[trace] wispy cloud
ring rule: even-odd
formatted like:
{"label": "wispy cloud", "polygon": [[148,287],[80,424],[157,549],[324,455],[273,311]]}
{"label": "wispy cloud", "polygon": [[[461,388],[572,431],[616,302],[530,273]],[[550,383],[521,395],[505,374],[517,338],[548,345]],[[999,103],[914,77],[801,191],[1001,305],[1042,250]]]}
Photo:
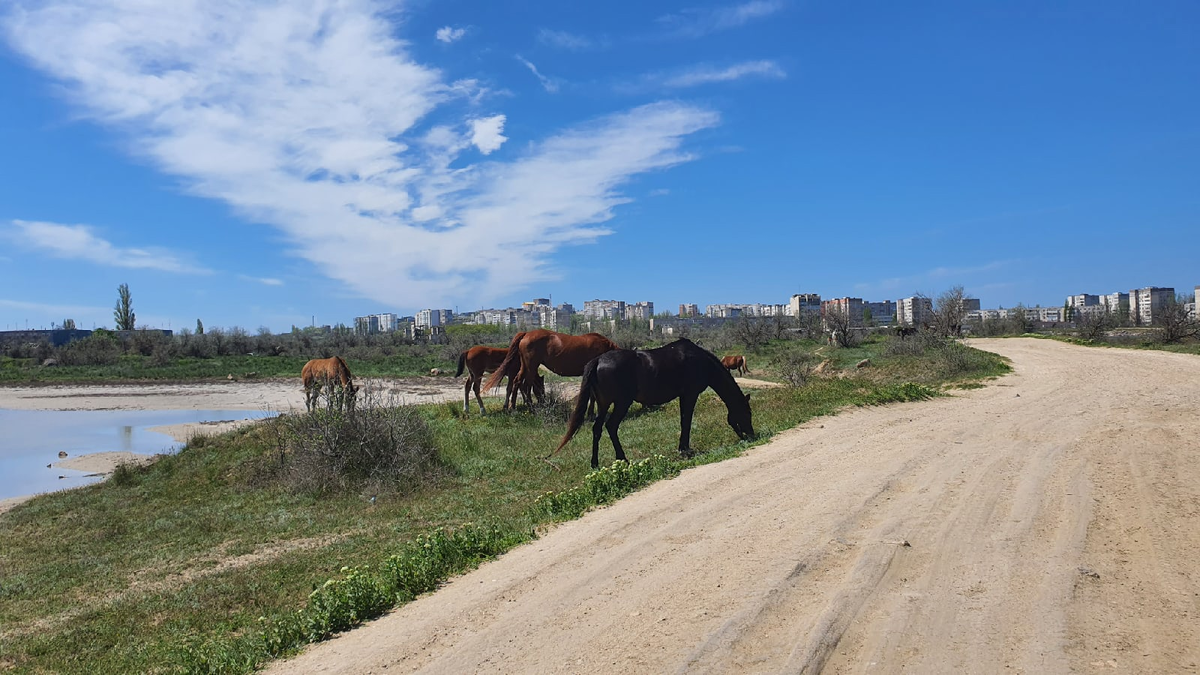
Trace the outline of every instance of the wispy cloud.
{"label": "wispy cloud", "polygon": [[284,282],[280,279],[267,277],[256,277],[248,275],[240,274],[237,277],[242,280],[258,283],[269,286],[283,286]]}
{"label": "wispy cloud", "polygon": [[79,318],[83,316],[104,316],[106,312],[111,312],[111,308],[74,305],[64,305],[11,300],[0,298],[0,307],[9,310],[19,310],[24,312],[66,318]]}
{"label": "wispy cloud", "polygon": [[67,225],[47,222],[12,220],[9,235],[17,244],[42,252],[59,259],[80,260],[106,266],[136,269],[150,269],[176,273],[207,274],[210,270],[189,263],[167,249],[158,247],[123,247],[117,246],[97,235],[92,227],[85,225]]}
{"label": "wispy cloud", "polygon": [[716,112],[676,101],[656,103],[572,125],[541,138],[520,138],[522,150],[503,161],[479,158],[472,164],[463,150],[499,142],[498,136],[478,135],[471,121],[480,118],[477,106],[461,111],[478,89],[470,82],[446,82],[441,72],[415,61],[371,0],[322,0],[243,3],[96,3],[89,0],[64,0],[51,6],[19,0],[0,26],[10,46],[36,67],[63,82],[71,99],[93,118],[130,138],[133,150],[166,173],[180,177],[191,192],[226,203],[250,220],[279,228],[294,253],[362,297],[397,308],[486,302],[553,275],[550,257],[561,245],[591,241],[609,231],[602,225],[627,198],[621,190],[634,176],[692,160],[684,147],[690,135],[719,123]]}
{"label": "wispy cloud", "polygon": [[466,30],[462,28],[455,28],[448,25],[437,30],[435,34],[436,39],[448,44],[456,41],[465,36]]}
{"label": "wispy cloud", "polygon": [[557,81],[542,74],[534,64],[517,54],[516,59],[526,66],[538,79],[546,91],[552,93],[556,93],[559,89],[559,85]]}
{"label": "wispy cloud", "polygon": [[540,43],[545,45],[568,50],[579,51],[590,49],[598,44],[594,41],[587,37],[559,30],[553,30],[544,28],[539,31],[537,38]]}
{"label": "wispy cloud", "polygon": [[856,284],[855,289],[860,292],[869,291],[879,292],[890,291],[898,291],[912,294],[920,290],[929,291],[928,286],[964,284],[973,276],[981,273],[998,271],[1017,261],[1011,260],[998,260],[975,266],[957,267],[939,266],[914,275],[888,278],[873,282]]}
{"label": "wispy cloud", "polygon": [[738,27],[757,19],[761,19],[779,11],[785,6],[783,0],[753,0],[740,4],[702,9],[687,9],[675,14],[666,15],[659,18],[658,22],[667,28],[668,35],[682,37],[700,37],[708,34]]}
{"label": "wispy cloud", "polygon": [[710,84],[732,82],[747,78],[771,79],[775,80],[786,78],[786,73],[776,62],[769,60],[744,61],[743,62],[721,67],[705,64],[696,65],[683,69],[646,73],[636,80],[619,82],[613,86],[616,91],[627,94],[642,94],[663,89],[680,89]]}
{"label": "wispy cloud", "polygon": [[782,79],[786,77],[784,70],[773,61],[765,60],[744,62],[723,68],[716,68],[709,66],[699,66],[690,70],[664,78],[662,82],[664,86],[675,88],[685,88],[704,84],[734,81],[748,77],[758,77],[770,79]]}

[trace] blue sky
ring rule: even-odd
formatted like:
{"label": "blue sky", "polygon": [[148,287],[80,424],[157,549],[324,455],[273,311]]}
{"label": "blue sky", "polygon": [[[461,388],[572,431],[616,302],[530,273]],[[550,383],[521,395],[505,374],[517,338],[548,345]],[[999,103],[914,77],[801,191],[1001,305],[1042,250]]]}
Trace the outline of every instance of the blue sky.
{"label": "blue sky", "polygon": [[539,295],[576,304],[595,298],[654,301],[659,312],[682,303],[783,302],[795,291],[888,300],[961,284],[986,307],[1062,303],[1066,294],[1159,285],[1188,291],[1200,281],[1200,6],[1192,2],[739,2],[367,2],[362,0],[114,2],[14,0],[0,9],[0,327],[47,326],[70,316],[82,327],[111,324],[117,285],[130,284],[139,323],[160,327],[223,326],[285,330],[295,324],[348,322],[366,312],[509,306]]}

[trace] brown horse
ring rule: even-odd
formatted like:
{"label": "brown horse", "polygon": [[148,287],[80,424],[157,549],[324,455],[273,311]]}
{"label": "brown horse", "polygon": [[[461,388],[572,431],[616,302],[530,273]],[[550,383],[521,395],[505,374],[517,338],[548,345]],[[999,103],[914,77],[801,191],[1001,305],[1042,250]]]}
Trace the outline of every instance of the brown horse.
{"label": "brown horse", "polygon": [[[485,414],[485,409],[480,394],[484,374],[488,372],[496,372],[504,362],[508,350],[503,348],[495,348],[484,346],[474,346],[460,354],[455,378],[461,376],[465,369],[469,374],[464,386],[464,415],[468,415],[470,394],[473,387],[480,410],[480,414]],[[515,408],[517,394],[516,379],[520,366],[519,361],[514,360],[509,363],[505,374],[509,379],[505,396],[504,409],[508,409],[510,398]],[[539,373],[531,387],[539,400],[544,399],[544,379]],[[528,406],[531,402],[531,388],[526,386],[519,389]]]}
{"label": "brown horse", "polygon": [[722,357],[721,361],[723,366],[730,370],[734,370],[743,375],[747,375],[749,371],[746,362],[745,357],[741,355],[731,355]]}
{"label": "brown horse", "polygon": [[518,359],[521,365],[516,380],[521,383],[537,374],[541,365],[545,365],[550,371],[563,376],[581,376],[588,361],[619,346],[601,334],[593,333],[577,336],[538,329],[514,337],[504,361],[483,387],[487,389],[497,386],[504,375],[505,369]]}
{"label": "brown horse", "polygon": [[351,373],[347,365],[340,357],[335,356],[330,358],[309,360],[303,367],[301,375],[306,399],[306,408],[310,411],[316,407],[318,397],[322,387],[327,387],[332,400],[334,387],[341,388],[341,396],[337,397],[338,408],[345,406],[352,410],[358,387],[353,384]]}

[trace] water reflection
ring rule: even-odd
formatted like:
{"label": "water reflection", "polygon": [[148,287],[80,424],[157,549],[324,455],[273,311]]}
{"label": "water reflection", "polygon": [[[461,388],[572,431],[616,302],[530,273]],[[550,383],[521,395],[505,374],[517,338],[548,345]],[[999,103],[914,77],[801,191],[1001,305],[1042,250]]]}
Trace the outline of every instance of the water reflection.
{"label": "water reflection", "polygon": [[123,451],[147,455],[177,451],[182,445],[168,435],[150,431],[148,427],[176,424],[265,417],[269,413],[252,411],[191,410],[155,411],[21,411],[0,409],[0,499],[79,486],[101,480],[84,472],[51,466],[60,461],[58,453],[63,450],[71,458],[96,452]]}

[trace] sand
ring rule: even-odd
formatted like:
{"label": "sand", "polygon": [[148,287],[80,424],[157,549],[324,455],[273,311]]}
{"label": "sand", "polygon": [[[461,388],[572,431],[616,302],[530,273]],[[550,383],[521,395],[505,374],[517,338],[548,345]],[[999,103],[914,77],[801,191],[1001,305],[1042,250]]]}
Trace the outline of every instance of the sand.
{"label": "sand", "polygon": [[812,421],[734,459],[693,469],[559,527],[392,613],[271,667],[273,673],[583,673],[682,672],[1139,673],[1196,672],[1200,657],[1200,398],[1200,358],[1191,355],[1075,346],[1046,340],[976,340],[975,345],[1011,357],[1016,372],[988,386],[932,401],[855,409]]}

